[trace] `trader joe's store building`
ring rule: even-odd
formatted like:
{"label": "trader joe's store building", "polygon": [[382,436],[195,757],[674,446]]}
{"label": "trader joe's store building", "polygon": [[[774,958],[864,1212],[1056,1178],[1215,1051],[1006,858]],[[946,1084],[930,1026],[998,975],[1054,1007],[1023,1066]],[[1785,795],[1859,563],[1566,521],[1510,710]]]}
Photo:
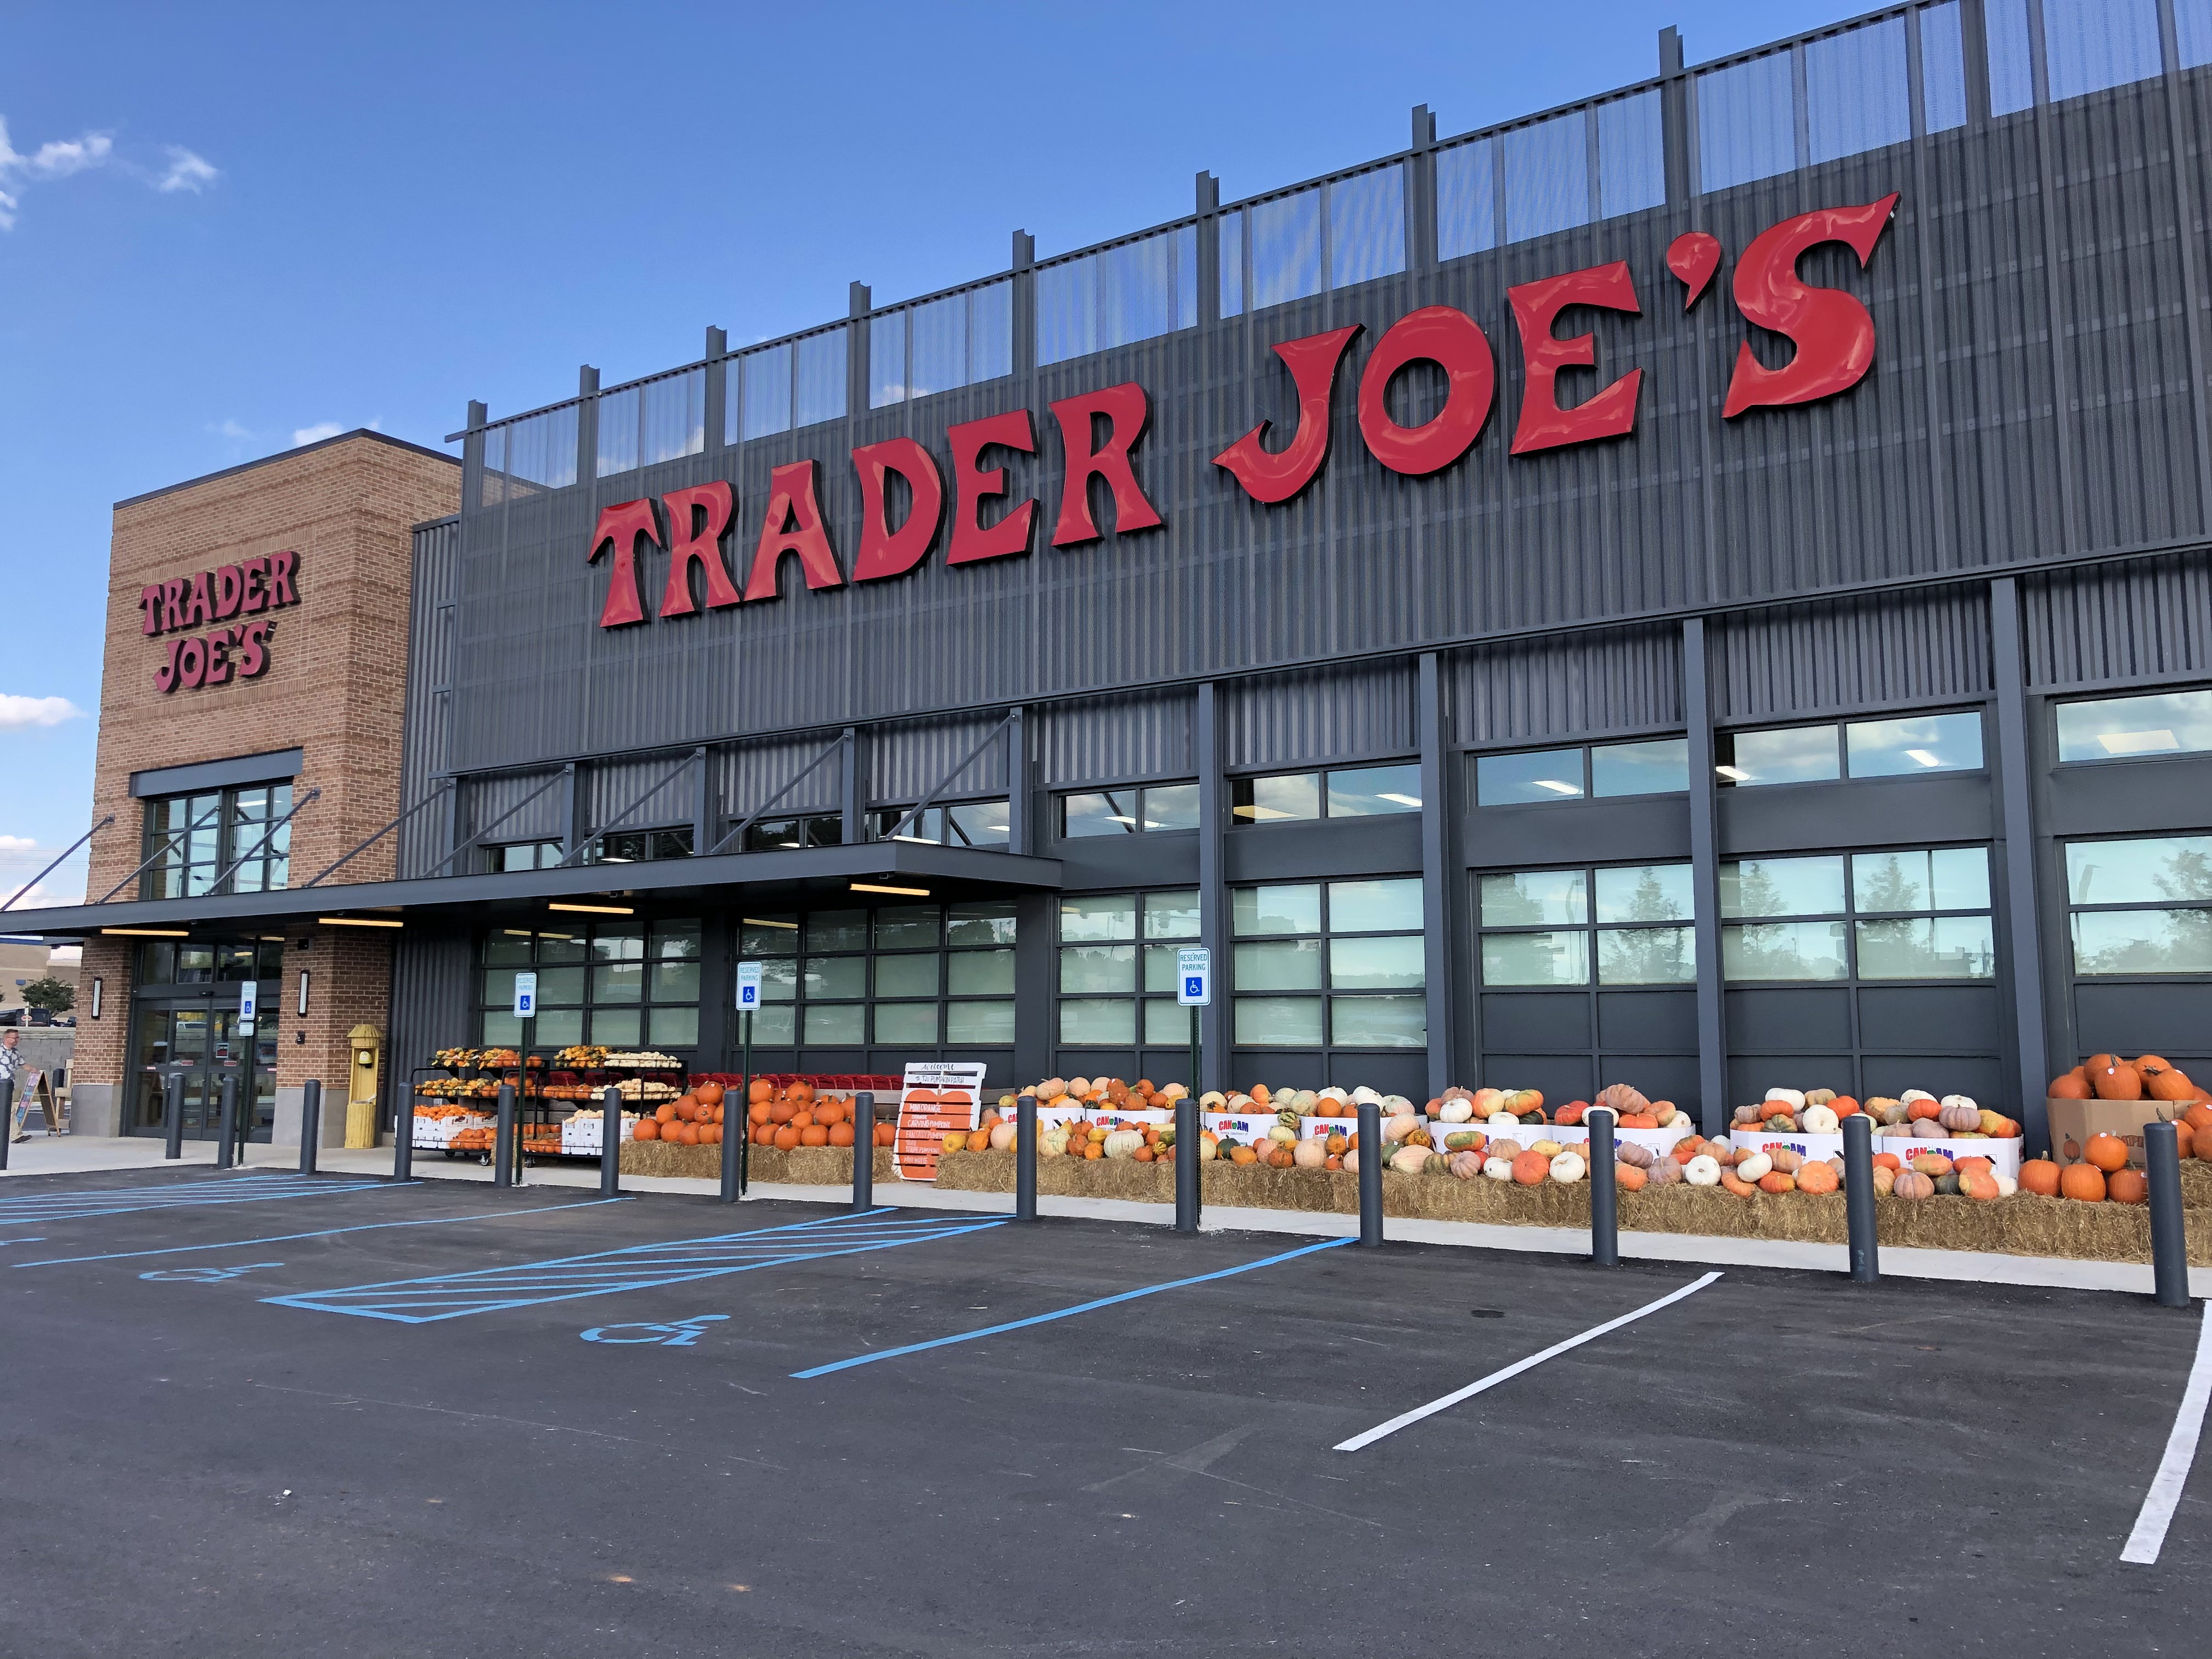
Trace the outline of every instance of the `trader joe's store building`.
{"label": "trader joe's store building", "polygon": [[[767,963],[756,1062],[770,1070],[880,1073],[917,1058],[983,1059],[995,1084],[1074,1073],[1185,1077],[1188,1030],[1169,973],[1178,946],[1211,946],[1219,994],[1203,1017],[1206,1081],[1527,1085],[1569,1098],[1618,1079],[1716,1115],[1775,1084],[1968,1093],[2039,1123],[2043,1078],[2093,1050],[2212,1055],[2212,380],[2208,380],[2212,11],[2203,0],[1950,0],[1899,9],[1692,70],[1669,30],[1657,79],[1498,128],[1444,140],[1419,108],[1407,150],[1273,193],[1225,203],[1204,173],[1187,218],[1049,259],[1018,233],[1009,270],[896,306],[854,284],[844,319],[625,384],[501,421],[471,404],[459,462],[360,433],[118,507],[89,904],[7,915],[8,929],[86,940],[80,1113],[137,1133],[158,1124],[150,1066],[241,1066],[265,1136],[307,1075],[343,1081],[356,1024],[374,1028],[387,1115],[435,1048],[516,1040],[512,975],[538,972],[537,1044],[643,1044],[735,1069],[734,963]],[[261,1009],[252,1040],[231,1025],[250,976]]]}

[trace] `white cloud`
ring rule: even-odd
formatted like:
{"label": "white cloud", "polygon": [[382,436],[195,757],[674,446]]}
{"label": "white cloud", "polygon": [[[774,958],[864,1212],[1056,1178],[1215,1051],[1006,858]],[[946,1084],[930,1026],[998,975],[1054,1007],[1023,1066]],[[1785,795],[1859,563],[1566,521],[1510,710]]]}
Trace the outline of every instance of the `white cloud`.
{"label": "white cloud", "polygon": [[62,696],[35,697],[0,693],[0,731],[21,730],[34,726],[54,726],[67,720],[82,717],[85,712]]}
{"label": "white cloud", "polygon": [[165,147],[170,161],[167,168],[154,180],[154,188],[164,194],[182,191],[198,193],[220,176],[219,170],[191,150],[178,146]]}
{"label": "white cloud", "polygon": [[338,423],[326,421],[294,430],[293,441],[295,447],[305,446],[338,435],[344,429]]}
{"label": "white cloud", "polygon": [[220,425],[212,428],[218,435],[234,440],[247,440],[252,437],[251,430],[234,418],[226,418]]}
{"label": "white cloud", "polygon": [[[75,906],[84,902],[85,889],[82,879],[56,888],[43,882],[33,884],[14,904],[10,912],[0,913],[0,930],[5,930],[5,915],[14,912],[48,908]],[[14,885],[0,884],[0,902],[5,902],[15,890]]]}
{"label": "white cloud", "polygon": [[0,853],[34,850],[39,844],[34,838],[0,834]]}

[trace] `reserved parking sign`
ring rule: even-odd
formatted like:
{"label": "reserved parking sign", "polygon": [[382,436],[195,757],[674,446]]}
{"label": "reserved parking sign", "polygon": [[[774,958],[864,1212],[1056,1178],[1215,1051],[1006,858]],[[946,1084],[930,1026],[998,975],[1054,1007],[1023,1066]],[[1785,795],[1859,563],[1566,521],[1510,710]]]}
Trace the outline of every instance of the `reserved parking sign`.
{"label": "reserved parking sign", "polygon": [[1178,1005],[1187,1006],[1205,1006],[1211,1003],[1211,952],[1208,947],[1182,947],[1177,951]]}

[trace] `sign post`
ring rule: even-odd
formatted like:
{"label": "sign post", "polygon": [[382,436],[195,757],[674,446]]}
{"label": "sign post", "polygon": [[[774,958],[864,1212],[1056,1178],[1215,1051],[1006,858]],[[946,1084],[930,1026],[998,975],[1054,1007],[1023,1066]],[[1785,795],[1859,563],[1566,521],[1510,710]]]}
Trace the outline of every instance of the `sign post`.
{"label": "sign post", "polygon": [[763,963],[755,959],[738,963],[734,1006],[742,1018],[741,1078],[734,1111],[725,1101],[720,1201],[731,1204],[743,1197],[745,1189],[751,1131],[750,1115],[753,1023],[761,999]]}
{"label": "sign post", "polygon": [[[520,1119],[526,1109],[527,1063],[533,1038],[538,975],[535,970],[522,970],[516,972],[513,1012],[523,1025],[521,1039],[517,1049],[516,1118]],[[512,1138],[514,1163],[510,1184],[522,1186],[523,1156],[521,1148],[522,1134],[518,1123]],[[411,1137],[411,1119],[407,1127]]]}
{"label": "sign post", "polygon": [[1201,1048],[1200,1009],[1211,1003],[1211,952],[1208,947],[1183,947],[1177,951],[1177,1001],[1189,1010],[1191,1061],[1191,1095],[1194,1101],[1203,1094],[1200,1070]]}

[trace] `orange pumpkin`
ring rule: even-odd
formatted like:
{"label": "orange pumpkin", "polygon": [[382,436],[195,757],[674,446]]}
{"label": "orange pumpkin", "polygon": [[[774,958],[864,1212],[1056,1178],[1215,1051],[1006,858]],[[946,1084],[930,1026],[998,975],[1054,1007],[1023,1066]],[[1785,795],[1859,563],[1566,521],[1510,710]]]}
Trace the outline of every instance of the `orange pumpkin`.
{"label": "orange pumpkin", "polygon": [[1824,1160],[1812,1160],[1803,1164],[1796,1174],[1796,1188],[1802,1192],[1817,1194],[1832,1194],[1838,1190],[1841,1182],[1834,1168]]}
{"label": "orange pumpkin", "polygon": [[1901,1159],[1898,1155],[1887,1152],[1879,1152],[1872,1155],[1872,1164],[1875,1169],[1887,1169],[1894,1172],[1903,1167]]}
{"label": "orange pumpkin", "polygon": [[1656,1129],[1658,1126],[1656,1115],[1649,1113],[1630,1113],[1623,1115],[1620,1121],[1620,1127],[1625,1129]]}
{"label": "orange pumpkin", "polygon": [[638,1141],[651,1141],[659,1139],[659,1125],[655,1119],[647,1117],[641,1120],[634,1127],[633,1139]]}
{"label": "orange pumpkin", "polygon": [[1795,1175],[1778,1170],[1771,1170],[1760,1178],[1757,1183],[1759,1189],[1773,1195],[1795,1191],[1797,1184]]}
{"label": "orange pumpkin", "polygon": [[1515,1157],[1511,1167],[1513,1181],[1518,1184],[1529,1185],[1539,1184],[1548,1177],[1551,1159],[1542,1153],[1533,1151],[1524,1151]]}
{"label": "orange pumpkin", "polygon": [[1995,1201],[2002,1194],[1994,1176],[1986,1169],[1961,1170],[1959,1178],[1959,1188],[1961,1194],[1972,1199],[1983,1201]]}
{"label": "orange pumpkin", "polygon": [[829,1131],[827,1127],[817,1124],[810,1124],[799,1132],[799,1144],[805,1146],[820,1146],[828,1145]]}
{"label": "orange pumpkin", "polygon": [[2047,1088],[2047,1097],[2063,1099],[2087,1099],[2092,1097],[2092,1091],[2087,1079],[2073,1072],[2053,1078]]}
{"label": "orange pumpkin", "polygon": [[1860,1104],[1855,1098],[1846,1096],[1839,1096],[1827,1103],[1829,1108],[1839,1119],[1859,1114],[1862,1110]]}
{"label": "orange pumpkin", "polygon": [[769,1109],[769,1121],[780,1125],[786,1125],[791,1122],[798,1109],[788,1099],[780,1099],[772,1103]]}
{"label": "orange pumpkin", "polygon": [[848,1122],[841,1121],[829,1127],[827,1133],[828,1145],[848,1148],[855,1144],[855,1127]]}
{"label": "orange pumpkin", "polygon": [[2082,1156],[2087,1163],[2108,1175],[2124,1167],[2130,1159],[2126,1143],[2118,1137],[2103,1132],[2091,1137],[2084,1148]]}
{"label": "orange pumpkin", "polygon": [[2046,1158],[2027,1160],[2022,1164],[2019,1178],[2021,1189],[2024,1192],[2048,1197],[2058,1196],[2062,1177],[2059,1165]]}
{"label": "orange pumpkin", "polygon": [[1647,1184],[1648,1177],[1644,1168],[1628,1164],[1615,1164],[1615,1179],[1618,1190],[1631,1192],[1644,1190]]}
{"label": "orange pumpkin", "polygon": [[795,1149],[800,1143],[801,1131],[787,1123],[778,1126],[775,1131],[773,1144],[777,1150],[786,1151]]}
{"label": "orange pumpkin", "polygon": [[2108,1178],[2106,1195],[2110,1200],[2124,1204],[2142,1204],[2148,1202],[2148,1183],[2146,1175],[2132,1169],[2124,1168],[2112,1172]]}
{"label": "orange pumpkin", "polygon": [[775,1093],[775,1085],[765,1078],[756,1078],[748,1085],[747,1096],[749,1103],[757,1105],[771,1102]]}
{"label": "orange pumpkin", "polygon": [[2149,1098],[2166,1103],[2177,1103],[2193,1100],[2197,1097],[2197,1088],[2185,1074],[2177,1070],[2167,1068],[2153,1074],[2148,1079],[2148,1094]]}
{"label": "orange pumpkin", "polygon": [[1941,1106],[1937,1100],[1923,1097],[1910,1102],[1907,1112],[1907,1121],[1936,1121],[1941,1115]]}
{"label": "orange pumpkin", "polygon": [[2097,1099],[2133,1101],[2143,1097],[2143,1079],[2133,1066],[2110,1055],[2094,1056],[2089,1064],[2089,1080]]}
{"label": "orange pumpkin", "polygon": [[2087,1201],[2103,1200],[2106,1193],[2106,1182],[2105,1174],[2093,1165],[2084,1163],[2066,1165],[2062,1170],[2059,1183],[2059,1194],[2067,1199]]}
{"label": "orange pumpkin", "polygon": [[658,1107],[653,1114],[654,1118],[662,1124],[666,1124],[673,1121],[677,1115],[674,1103],[664,1103]]}
{"label": "orange pumpkin", "polygon": [[1723,1168],[1720,1175],[1719,1184],[1724,1190],[1739,1198],[1750,1198],[1759,1188],[1743,1181],[1734,1173],[1732,1170]]}

